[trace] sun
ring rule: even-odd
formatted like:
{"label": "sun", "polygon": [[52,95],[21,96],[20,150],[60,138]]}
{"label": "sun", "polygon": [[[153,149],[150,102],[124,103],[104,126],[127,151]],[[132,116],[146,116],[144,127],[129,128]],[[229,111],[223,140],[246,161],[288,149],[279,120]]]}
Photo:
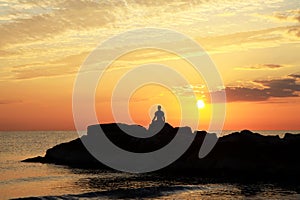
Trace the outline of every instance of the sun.
{"label": "sun", "polygon": [[203,100],[199,100],[198,99],[197,104],[198,109],[203,109],[205,106],[205,104]]}

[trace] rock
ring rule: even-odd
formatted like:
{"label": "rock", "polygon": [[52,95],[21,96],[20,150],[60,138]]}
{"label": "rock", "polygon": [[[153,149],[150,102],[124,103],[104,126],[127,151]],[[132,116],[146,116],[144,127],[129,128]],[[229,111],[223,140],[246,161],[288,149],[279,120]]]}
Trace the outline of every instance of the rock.
{"label": "rock", "polygon": [[35,162],[40,163],[44,163],[45,159],[44,157],[38,156],[37,157],[29,158],[21,161],[24,162],[30,162],[34,163]]}
{"label": "rock", "polygon": [[[252,177],[295,177],[299,178],[300,160],[298,154],[300,151],[300,135],[286,133],[284,138],[280,139],[279,136],[265,136],[245,130],[221,137],[210,153],[204,159],[199,159],[198,154],[203,141],[206,136],[212,137],[216,137],[216,134],[208,133],[204,131],[197,131],[193,133],[189,127],[174,127],[166,123],[158,133],[152,135],[153,129],[149,131],[143,127],[138,125],[114,124],[101,124],[89,126],[87,136],[83,136],[81,140],[95,140],[98,131],[100,126],[108,138],[116,145],[123,149],[133,152],[149,152],[157,150],[168,144],[177,134],[196,134],[193,142],[186,152],[175,162],[159,171],[165,173],[188,173],[197,174],[203,176],[210,176],[243,177],[247,176]],[[78,167],[99,168],[108,168],[95,159],[86,149],[79,138],[67,143],[57,145],[47,151],[45,157],[38,157],[24,160],[24,162],[32,162],[51,163]],[[149,134],[150,137],[144,138],[138,138],[124,133],[124,131],[139,134]]]}

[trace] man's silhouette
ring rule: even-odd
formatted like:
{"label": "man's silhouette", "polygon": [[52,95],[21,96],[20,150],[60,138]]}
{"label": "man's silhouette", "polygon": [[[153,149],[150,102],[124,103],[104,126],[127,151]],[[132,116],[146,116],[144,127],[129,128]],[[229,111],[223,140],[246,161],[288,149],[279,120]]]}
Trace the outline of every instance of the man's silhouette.
{"label": "man's silhouette", "polygon": [[[161,107],[162,106],[158,105],[158,109],[155,113],[155,115],[153,119],[152,120],[153,123],[154,121],[157,122],[161,123],[165,123],[165,118],[164,113],[165,112],[161,111]],[[156,121],[155,120],[156,118]]]}

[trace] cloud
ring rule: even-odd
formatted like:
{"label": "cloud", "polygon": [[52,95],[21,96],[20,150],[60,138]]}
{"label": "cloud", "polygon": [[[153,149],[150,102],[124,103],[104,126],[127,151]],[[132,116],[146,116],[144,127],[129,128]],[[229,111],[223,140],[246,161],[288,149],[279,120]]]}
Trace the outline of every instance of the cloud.
{"label": "cloud", "polygon": [[[43,40],[57,36],[69,31],[85,31],[89,29],[108,29],[102,32],[98,35],[112,35],[115,31],[126,30],[143,26],[154,26],[159,24],[162,27],[167,24],[172,24],[179,19],[173,15],[185,11],[189,11],[196,6],[210,1],[202,0],[179,0],[175,1],[169,0],[165,1],[145,0],[122,0],[118,1],[96,0],[65,0],[49,1],[12,1],[7,3],[4,14],[0,13],[0,19],[2,23],[0,23],[0,47],[5,47],[10,45],[34,42],[39,40]],[[220,3],[224,0],[218,0]]]}
{"label": "cloud", "polygon": [[30,79],[44,77],[50,77],[67,75],[76,73],[78,69],[80,64],[81,64],[88,54],[88,52],[85,52],[78,54],[64,57],[64,58],[52,61],[48,63],[35,63],[13,66],[11,72],[15,75],[11,78],[16,79]]}
{"label": "cloud", "polygon": [[56,36],[54,35],[60,34],[68,30],[82,30],[100,26],[100,28],[114,21],[114,16],[111,10],[113,6],[104,1],[99,2],[85,1],[58,1],[58,3],[54,4],[49,9],[48,5],[42,9],[51,11],[52,12],[47,12],[36,15],[32,15],[31,17],[22,18],[18,18],[8,23],[0,24],[0,47],[16,43],[29,42]]}
{"label": "cloud", "polygon": [[300,79],[300,74],[291,74],[288,76],[296,79]]}
{"label": "cloud", "polygon": [[188,0],[165,0],[161,1],[153,0],[126,0],[126,2],[127,6],[133,4],[141,5],[142,6],[153,7],[170,6],[174,6],[182,8],[187,8],[189,7],[198,5],[202,3],[212,1],[210,0],[192,0],[194,1]]}
{"label": "cloud", "polygon": [[[252,81],[252,85],[246,86],[228,86],[224,89],[226,93],[227,102],[250,101],[265,101],[271,98],[300,97],[300,83],[298,82],[300,79],[300,74],[291,74],[286,77],[280,79],[262,80],[258,80]],[[179,86],[173,87],[173,91],[178,95],[188,97],[194,94],[200,96],[205,99],[211,95],[218,96],[222,91],[214,91],[209,94],[205,89],[205,85],[185,85],[183,86]]]}
{"label": "cloud", "polygon": [[22,101],[21,100],[17,100],[5,99],[0,99],[0,105],[7,104],[11,104],[22,103]]}
{"label": "cloud", "polygon": [[257,49],[262,48],[273,47],[278,46],[284,43],[299,43],[300,31],[300,25],[294,25],[292,26],[284,26],[252,31],[247,31],[224,35],[208,37],[197,37],[196,40],[201,44],[210,52],[221,53],[225,53],[239,51],[243,51],[251,49]]}
{"label": "cloud", "polygon": [[[45,76],[56,76],[61,69],[61,74],[73,73],[72,66],[77,66],[83,62],[67,64],[49,63],[49,61],[61,59],[67,55],[75,54],[79,51],[91,51],[98,42],[123,31],[139,27],[156,27],[169,28],[190,34],[190,36],[201,35],[200,44],[210,51],[228,52],[269,47],[291,42],[299,42],[300,26],[294,26],[280,27],[256,31],[247,31],[227,35],[236,29],[227,28],[233,25],[240,26],[239,22],[234,19],[230,22],[223,21],[222,13],[229,13],[238,15],[244,12],[252,12],[261,6],[270,8],[281,0],[266,0],[263,6],[259,0],[254,0],[250,2],[242,1],[212,0],[180,0],[172,1],[122,0],[118,1],[94,0],[82,0],[32,1],[21,1],[14,0],[4,3],[12,8],[4,15],[5,23],[0,22],[0,56],[4,57],[2,66],[9,67],[15,66],[25,63],[27,67],[9,70],[9,77],[15,77],[19,79],[26,79]],[[222,36],[205,37],[212,34],[227,34]],[[219,20],[214,23],[209,22],[215,18]],[[131,45],[129,41],[124,41],[126,45]],[[262,29],[258,24],[257,29]]]}
{"label": "cloud", "polygon": [[286,67],[285,65],[275,64],[255,64],[257,65],[253,65],[242,67],[238,67],[234,69],[241,70],[255,70],[270,69],[272,70],[281,68]]}
{"label": "cloud", "polygon": [[[253,84],[248,84],[245,86],[226,86],[222,91],[222,93],[225,89],[227,100],[227,102],[248,101],[265,101],[271,98],[300,97],[300,74],[291,74],[285,77],[277,79],[263,80],[257,80],[250,82]],[[204,84],[198,84],[196,85],[185,85],[173,87],[172,89],[175,94],[181,96],[190,97],[195,94],[199,97],[206,99],[211,95],[218,96],[221,92],[220,90],[208,93],[208,92]]]}
{"label": "cloud", "polygon": [[[233,3],[226,0],[168,0],[164,1],[146,0],[122,0],[118,1],[96,0],[65,0],[49,1],[12,1],[7,3],[10,9],[1,17],[6,19],[5,23],[0,23],[0,47],[17,43],[31,42],[54,37],[68,31],[82,31],[88,29],[101,29],[106,27],[108,30],[100,32],[101,35],[111,35],[122,30],[126,30],[139,27],[152,26],[156,26],[176,29],[181,26],[183,31],[195,30],[198,32],[202,30],[194,27],[199,25],[199,22],[208,21],[215,15],[222,18],[223,13],[233,15],[237,12],[249,12],[249,10],[256,10],[262,6],[260,0],[254,0],[250,2],[235,0]],[[279,0],[266,0],[263,6],[268,7],[281,1]],[[202,34],[208,31],[203,30]],[[188,30],[184,27],[190,28]]]}
{"label": "cloud", "polygon": [[270,97],[264,89],[251,88],[241,87],[226,87],[225,91],[226,93],[227,102],[244,101],[264,101],[268,99]]}
{"label": "cloud", "polygon": [[195,95],[201,97],[205,97],[204,92],[205,94],[205,85],[203,84],[194,84],[196,85],[192,85],[176,86],[172,87],[173,92],[180,96],[191,97]]}
{"label": "cloud", "polygon": [[259,84],[264,88],[260,89],[256,88],[240,87],[226,87],[225,92],[226,90],[227,101],[229,102],[240,101],[264,101],[269,99],[273,97],[278,97],[282,98],[289,97],[300,97],[300,84],[297,83],[297,79],[299,79],[300,75],[290,75],[286,78],[269,80],[266,80],[254,81],[254,83]]}
{"label": "cloud", "polygon": [[282,21],[283,21],[300,22],[300,9],[297,9],[293,10],[288,10],[284,12],[274,12],[272,16],[270,17],[274,17],[274,18],[279,20]]}
{"label": "cloud", "polygon": [[0,57],[3,57],[15,55],[18,53],[14,52],[3,50],[0,49]]}
{"label": "cloud", "polygon": [[300,38],[300,26],[296,26],[298,27],[290,27],[292,28],[288,29],[288,32],[289,34],[298,38]]}
{"label": "cloud", "polygon": [[292,9],[294,10],[289,10],[277,12],[273,12],[272,14],[260,14],[256,13],[250,15],[256,17],[266,20],[270,20],[274,22],[294,22],[300,22],[300,9]]}

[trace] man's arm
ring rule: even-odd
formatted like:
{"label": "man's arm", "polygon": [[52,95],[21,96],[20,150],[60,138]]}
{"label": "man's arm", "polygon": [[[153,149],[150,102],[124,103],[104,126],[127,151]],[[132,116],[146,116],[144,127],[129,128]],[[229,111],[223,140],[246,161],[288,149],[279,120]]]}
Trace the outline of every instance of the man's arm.
{"label": "man's arm", "polygon": [[154,121],[156,117],[156,112],[152,120],[153,121]]}

